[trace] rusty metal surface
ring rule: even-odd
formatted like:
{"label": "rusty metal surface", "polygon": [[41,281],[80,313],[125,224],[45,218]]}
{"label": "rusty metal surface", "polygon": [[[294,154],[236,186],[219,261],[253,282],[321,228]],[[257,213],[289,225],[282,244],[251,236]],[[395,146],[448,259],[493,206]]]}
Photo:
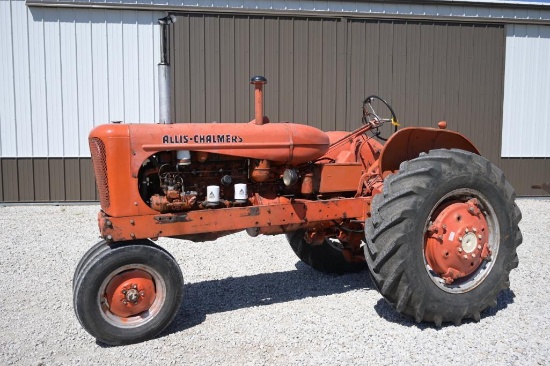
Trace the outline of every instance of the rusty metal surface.
{"label": "rusty metal surface", "polygon": [[457,148],[479,154],[478,149],[465,137],[455,132],[441,129],[414,127],[408,127],[400,130],[396,133],[392,135],[385,145],[380,155],[380,172],[394,171],[398,170],[401,162],[416,158],[422,152],[427,153],[429,150],[443,148]]}
{"label": "rusty metal surface", "polygon": [[[358,199],[347,199],[316,201],[298,200],[288,204],[268,205],[249,207],[239,207],[207,210],[191,211],[184,214],[156,214],[125,217],[109,217],[101,212],[98,214],[99,228],[102,236],[111,240],[117,241],[144,238],[168,237],[195,234],[207,232],[219,232],[257,227],[272,227],[298,224],[304,227],[308,224],[345,218],[364,220],[370,204],[370,198]],[[277,232],[284,232],[282,228]]]}

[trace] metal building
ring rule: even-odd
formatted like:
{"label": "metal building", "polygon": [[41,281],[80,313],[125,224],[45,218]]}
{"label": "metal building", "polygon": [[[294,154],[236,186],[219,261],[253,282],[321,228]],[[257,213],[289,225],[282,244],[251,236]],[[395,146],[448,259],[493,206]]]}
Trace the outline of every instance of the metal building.
{"label": "metal building", "polygon": [[489,159],[502,168],[520,195],[543,195],[543,191],[530,189],[530,185],[550,181],[550,3],[495,1],[322,1],[172,0],[154,1],[118,0],[0,0],[0,202],[52,202],[97,200],[86,137],[91,127],[111,121],[152,122],[159,120],[157,67],[160,57],[158,19],[171,12],[179,18],[172,28],[173,101],[175,122],[248,121],[253,117],[252,91],[247,81],[254,74],[266,75],[266,113],[272,121],[303,122],[325,130],[359,127],[361,102],[366,95],[377,94],[386,98],[393,106],[404,126],[434,125],[444,118],[451,128],[467,134]]}

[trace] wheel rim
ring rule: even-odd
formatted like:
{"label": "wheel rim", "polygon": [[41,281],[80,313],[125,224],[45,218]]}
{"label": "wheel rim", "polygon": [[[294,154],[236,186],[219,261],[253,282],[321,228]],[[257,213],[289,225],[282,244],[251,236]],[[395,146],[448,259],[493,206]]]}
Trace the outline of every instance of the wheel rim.
{"label": "wheel rim", "polygon": [[160,311],[165,301],[166,295],[166,284],[158,272],[149,266],[142,264],[125,265],[119,268],[108,275],[103,282],[98,292],[98,303],[102,317],[109,323],[117,327],[131,328],[143,325],[155,317]]}
{"label": "wheel rim", "polygon": [[480,285],[490,272],[498,254],[500,239],[500,232],[495,212],[488,200],[478,191],[471,189],[458,189],[449,193],[439,200],[430,213],[424,229],[424,264],[430,278],[440,289],[452,293],[462,293],[470,291]]}

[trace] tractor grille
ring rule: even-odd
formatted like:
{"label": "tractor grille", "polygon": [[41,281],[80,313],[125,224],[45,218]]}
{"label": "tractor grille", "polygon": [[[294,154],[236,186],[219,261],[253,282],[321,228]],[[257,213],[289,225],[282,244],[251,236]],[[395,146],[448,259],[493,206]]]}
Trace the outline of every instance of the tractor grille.
{"label": "tractor grille", "polygon": [[109,192],[107,175],[106,156],[104,144],[101,139],[97,138],[90,138],[89,143],[92,159],[99,195],[101,207],[104,208],[108,208],[110,204]]}

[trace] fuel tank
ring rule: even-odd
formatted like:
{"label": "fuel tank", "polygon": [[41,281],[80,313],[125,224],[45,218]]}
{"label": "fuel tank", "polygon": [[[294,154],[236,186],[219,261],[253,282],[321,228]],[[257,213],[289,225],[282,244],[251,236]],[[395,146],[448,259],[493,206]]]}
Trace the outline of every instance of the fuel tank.
{"label": "fuel tank", "polygon": [[179,150],[184,150],[223,154],[238,157],[269,160],[273,162],[295,166],[315,159],[322,156],[329,148],[329,137],[322,131],[311,126],[289,123],[269,123],[261,125],[249,123],[179,123],[177,124],[111,124],[101,125],[93,129],[90,134],[90,138],[98,138],[102,140],[128,138],[130,148],[134,155],[150,155],[158,151]]}

